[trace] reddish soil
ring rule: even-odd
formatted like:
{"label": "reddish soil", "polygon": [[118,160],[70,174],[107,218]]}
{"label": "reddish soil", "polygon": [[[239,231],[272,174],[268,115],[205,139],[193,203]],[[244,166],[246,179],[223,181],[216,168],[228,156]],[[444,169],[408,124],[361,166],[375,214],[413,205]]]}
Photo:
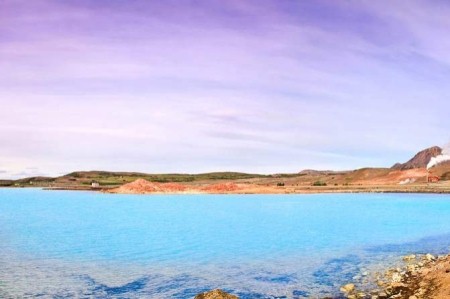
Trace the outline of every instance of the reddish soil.
{"label": "reddish soil", "polygon": [[365,185],[379,185],[394,184],[398,184],[405,181],[405,180],[409,180],[413,182],[421,180],[425,181],[428,171],[424,168],[415,168],[417,169],[402,170],[404,171],[399,170],[395,170],[390,172],[386,175],[382,175],[378,177],[368,179],[364,179],[354,182]]}
{"label": "reddish soil", "polygon": [[[297,193],[329,193],[352,192],[405,192],[450,193],[450,170],[449,165],[443,165],[432,169],[430,173],[424,168],[420,168],[404,170],[380,169],[373,169],[369,168],[338,174],[319,173],[312,175],[301,175],[296,177],[284,178],[273,177],[269,178],[259,178],[251,180],[233,180],[225,181],[207,180],[198,182],[182,183],[158,183],[140,179],[113,189],[103,189],[103,191],[111,193],[134,194],[161,194],[192,193],[199,194],[203,193],[216,194],[274,194]],[[437,175],[441,180],[436,183],[426,183],[427,175]],[[326,185],[317,186],[313,184],[318,180]],[[284,183],[281,187],[280,182]]]}
{"label": "reddish soil", "polygon": [[430,294],[429,299],[446,299],[450,298],[450,256],[447,256],[429,265],[423,269],[418,273],[420,281],[419,286],[427,286]]}
{"label": "reddish soil", "polygon": [[204,191],[208,193],[218,193],[236,191],[240,189],[240,188],[237,184],[233,183],[224,183],[222,184],[213,184],[205,186],[200,188],[201,191]]}
{"label": "reddish soil", "polygon": [[110,190],[110,192],[115,193],[125,193],[136,194],[157,193],[168,193],[183,192],[187,190],[187,188],[185,185],[174,183],[156,183],[150,182],[144,179],[137,179],[136,181],[126,184],[114,189]]}
{"label": "reddish soil", "polygon": [[150,182],[144,179],[137,179],[136,181],[125,184],[117,188],[104,191],[109,193],[132,194],[141,194],[164,193],[172,194],[179,193],[208,193],[213,194],[236,193],[272,193],[271,191],[267,192],[267,186],[263,191],[258,185],[248,184],[238,184],[231,182],[211,184],[193,185],[189,184],[169,183],[158,183]]}
{"label": "reddish soil", "polygon": [[243,189],[238,185],[234,183],[230,183],[210,184],[201,186],[195,185],[187,185],[176,183],[158,183],[150,182],[144,179],[137,179],[136,181],[126,184],[108,191],[112,193],[135,194],[165,193],[232,193]]}
{"label": "reddish soil", "polygon": [[420,273],[423,284],[430,286],[435,286],[435,289],[431,289],[431,295],[430,299],[441,299],[450,298],[450,256],[448,256],[430,266],[426,269],[422,270],[422,273]]}

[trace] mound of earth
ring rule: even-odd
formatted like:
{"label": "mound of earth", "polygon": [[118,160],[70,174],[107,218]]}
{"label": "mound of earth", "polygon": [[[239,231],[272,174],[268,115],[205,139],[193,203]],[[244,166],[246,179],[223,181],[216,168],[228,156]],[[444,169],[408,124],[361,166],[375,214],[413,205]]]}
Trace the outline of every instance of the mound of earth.
{"label": "mound of earth", "polygon": [[380,169],[372,168],[366,168],[355,171],[348,176],[352,184],[372,186],[375,185],[387,185],[408,184],[418,182],[425,182],[428,174],[427,170],[424,168],[420,168],[405,170]]}
{"label": "mound of earth", "polygon": [[427,170],[424,168],[416,168],[418,169],[400,170],[395,170],[390,172],[386,175],[372,180],[365,183],[374,184],[378,184],[382,185],[387,184],[403,184],[412,183],[417,181],[421,179],[425,179],[427,175]]}
{"label": "mound of earth", "polygon": [[232,193],[244,191],[248,189],[248,185],[244,184],[239,185],[232,182],[212,184],[202,185],[191,185],[175,183],[161,183],[151,182],[144,179],[137,179],[137,180],[123,185],[117,188],[106,190],[104,191],[109,193],[130,194],[140,194],[163,193],[173,194],[174,193],[209,193],[213,194]]}
{"label": "mound of earth", "polygon": [[430,171],[431,174],[437,176],[441,178],[439,179],[446,181],[450,180],[450,161],[446,161],[446,162],[441,163],[433,167]]}
{"label": "mound of earth", "polygon": [[428,163],[430,162],[431,158],[441,155],[443,150],[439,147],[438,146],[434,146],[434,147],[429,148],[419,152],[411,159],[408,162],[404,163],[398,163],[393,166],[392,169],[397,170],[406,170],[420,168],[426,168]]}
{"label": "mound of earth", "polygon": [[158,193],[166,193],[181,192],[186,191],[187,187],[185,185],[174,183],[156,183],[150,182],[144,179],[136,179],[138,180],[126,184],[114,189],[108,191],[112,193],[135,194]]}

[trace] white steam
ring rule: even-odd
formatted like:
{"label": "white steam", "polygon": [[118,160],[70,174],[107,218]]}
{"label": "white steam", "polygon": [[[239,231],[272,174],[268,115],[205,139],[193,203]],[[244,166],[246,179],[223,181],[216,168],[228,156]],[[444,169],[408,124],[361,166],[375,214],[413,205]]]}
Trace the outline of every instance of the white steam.
{"label": "white steam", "polygon": [[427,165],[427,169],[429,169],[443,162],[450,161],[450,143],[443,148],[441,155],[434,157],[432,157],[430,161]]}
{"label": "white steam", "polygon": [[417,180],[414,178],[408,178],[399,182],[399,185],[404,185],[412,183],[413,183]]}

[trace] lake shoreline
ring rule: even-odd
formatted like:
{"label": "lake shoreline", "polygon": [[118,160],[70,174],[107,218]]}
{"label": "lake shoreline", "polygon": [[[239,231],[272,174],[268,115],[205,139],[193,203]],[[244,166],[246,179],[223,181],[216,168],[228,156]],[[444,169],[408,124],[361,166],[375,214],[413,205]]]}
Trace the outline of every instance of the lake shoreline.
{"label": "lake shoreline", "polygon": [[[448,299],[450,296],[450,254],[446,255],[435,256],[430,254],[413,254],[402,257],[403,266],[387,267],[383,273],[374,273],[370,282],[364,283],[367,285],[371,284],[377,287],[368,287],[357,282],[350,282],[340,287],[339,292],[343,295],[319,297],[321,299],[341,299],[345,298],[350,299]],[[194,299],[239,299],[239,297],[232,293],[227,293],[220,289],[217,289],[200,293]],[[365,273],[364,276],[369,276],[369,273]]]}
{"label": "lake shoreline", "polygon": [[[191,194],[196,195],[208,194],[213,195],[227,194],[236,195],[255,195],[262,194],[260,195],[293,194],[353,194],[351,193],[360,194],[369,194],[373,193],[377,194],[450,194],[450,189],[441,190],[437,189],[383,189],[362,188],[354,189],[324,189],[312,188],[298,189],[293,191],[291,190],[275,190],[272,192],[261,192],[237,191],[223,192],[197,192],[193,191],[189,192],[133,192],[123,193],[115,192],[110,192],[110,188],[85,188],[63,187],[56,187],[52,188],[42,188],[43,190],[50,191],[91,191],[103,193],[114,194],[143,195],[187,195]],[[18,188],[16,187],[0,187],[1,188]]]}
{"label": "lake shoreline", "polygon": [[404,267],[395,267],[387,268],[384,273],[376,273],[375,281],[377,288],[365,290],[359,290],[355,283],[349,283],[341,287],[340,290],[348,299],[363,299],[367,298],[382,299],[444,299],[450,297],[450,255],[445,255],[435,256],[431,254],[426,254],[420,255],[412,254],[403,257]]}
{"label": "lake shoreline", "polygon": [[192,184],[172,182],[154,182],[143,179],[136,179],[138,180],[115,187],[91,186],[87,186],[83,188],[70,186],[55,186],[52,188],[67,190],[67,189],[100,191],[105,193],[120,194],[290,194],[353,193],[416,193],[439,194],[450,194],[450,185],[444,184],[430,184],[426,183],[418,184],[391,185],[369,184],[347,185],[311,185],[297,184],[293,185],[273,184],[260,184],[245,182],[235,182],[231,181],[215,182],[211,182],[199,184]]}

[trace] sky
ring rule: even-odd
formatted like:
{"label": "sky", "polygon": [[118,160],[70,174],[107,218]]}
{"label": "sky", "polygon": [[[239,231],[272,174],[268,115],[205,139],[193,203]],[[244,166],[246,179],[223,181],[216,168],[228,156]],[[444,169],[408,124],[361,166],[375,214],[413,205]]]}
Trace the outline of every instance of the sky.
{"label": "sky", "polygon": [[297,172],[303,169],[352,169],[369,166],[388,167],[397,162],[407,160],[418,151],[429,146],[445,144],[450,138],[450,2],[444,0],[354,1],[246,0],[166,0],[162,1],[120,0],[0,0],[0,178],[15,178],[40,175],[56,176],[77,170],[139,171],[148,173],[230,171],[261,173]]}

